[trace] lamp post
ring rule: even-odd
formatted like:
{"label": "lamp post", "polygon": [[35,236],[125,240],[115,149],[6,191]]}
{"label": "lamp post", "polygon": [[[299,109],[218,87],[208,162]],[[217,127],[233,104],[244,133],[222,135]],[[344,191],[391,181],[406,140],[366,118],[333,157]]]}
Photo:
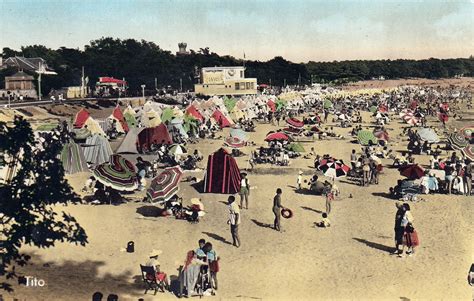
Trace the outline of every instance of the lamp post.
{"label": "lamp post", "polygon": [[145,89],[146,85],[144,84],[141,85],[143,98],[145,99]]}
{"label": "lamp post", "polygon": [[11,92],[9,91],[7,91],[8,99],[8,107],[10,110],[11,106]]}

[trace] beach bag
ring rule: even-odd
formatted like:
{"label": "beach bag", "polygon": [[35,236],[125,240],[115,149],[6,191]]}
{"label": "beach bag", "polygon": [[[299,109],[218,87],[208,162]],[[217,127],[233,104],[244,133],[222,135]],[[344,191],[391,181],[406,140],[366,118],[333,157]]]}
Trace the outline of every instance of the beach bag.
{"label": "beach bag", "polygon": [[409,233],[413,233],[415,230],[412,224],[410,223],[408,223],[406,229],[407,232]]}

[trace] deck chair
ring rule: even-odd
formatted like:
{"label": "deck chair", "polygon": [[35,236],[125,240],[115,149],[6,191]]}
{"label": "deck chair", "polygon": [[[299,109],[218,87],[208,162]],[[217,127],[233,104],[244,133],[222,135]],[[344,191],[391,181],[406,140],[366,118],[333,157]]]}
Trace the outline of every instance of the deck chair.
{"label": "deck chair", "polygon": [[150,266],[146,266],[140,265],[141,270],[142,278],[146,286],[146,288],[144,294],[147,294],[148,290],[154,290],[154,292],[155,296],[159,288],[160,290],[161,288],[162,292],[165,292],[165,283],[162,281],[158,280],[156,276],[156,272],[154,268]]}

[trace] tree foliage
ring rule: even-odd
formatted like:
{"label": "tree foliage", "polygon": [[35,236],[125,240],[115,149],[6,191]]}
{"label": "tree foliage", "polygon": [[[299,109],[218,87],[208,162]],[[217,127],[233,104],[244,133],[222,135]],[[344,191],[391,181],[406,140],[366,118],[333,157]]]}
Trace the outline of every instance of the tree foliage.
{"label": "tree foliage", "polygon": [[[156,79],[159,87],[170,86],[178,88],[182,79],[183,88],[192,90],[195,82],[195,68],[218,66],[232,66],[243,65],[244,61],[230,56],[220,56],[212,51],[207,47],[201,48],[197,51],[191,50],[188,55],[177,55],[162,49],[154,43],[142,40],[138,41],[134,39],[116,39],[109,37],[105,37],[92,41],[82,50],[62,47],[56,50],[50,49],[40,45],[27,46],[18,51],[5,47],[2,54],[4,58],[16,55],[22,55],[28,57],[42,56],[58,74],[57,76],[45,76],[43,80],[44,91],[48,91],[52,88],[57,88],[80,84],[81,72],[83,65],[92,85],[101,76],[112,76],[120,79],[124,78],[128,81],[131,92],[141,92],[140,85],[145,84],[148,90],[154,88]],[[315,62],[311,61],[305,64],[298,64],[288,61],[281,57],[276,57],[267,61],[246,61],[247,77],[256,77],[259,83],[263,83],[282,86],[285,82],[290,85],[297,84],[308,84],[311,80],[323,82],[342,80],[350,81],[370,79],[374,77],[383,76],[388,79],[413,77],[434,78],[452,77],[456,75],[474,76],[474,58],[411,60],[392,60]]]}
{"label": "tree foliage", "polygon": [[43,248],[53,247],[56,242],[68,242],[83,245],[87,244],[87,237],[85,231],[77,222],[74,217],[64,212],[58,212],[56,205],[65,205],[78,202],[79,198],[72,190],[69,184],[64,178],[64,170],[58,157],[62,148],[59,136],[52,133],[44,135],[40,144],[35,141],[32,130],[28,122],[19,117],[15,117],[14,126],[7,126],[5,122],[0,122],[0,164],[16,171],[11,178],[0,184],[0,251],[1,255],[0,270],[0,276],[5,277],[4,282],[0,282],[0,288],[12,290],[8,280],[16,277],[15,265],[24,265],[30,257],[21,253],[21,246],[28,245]]}

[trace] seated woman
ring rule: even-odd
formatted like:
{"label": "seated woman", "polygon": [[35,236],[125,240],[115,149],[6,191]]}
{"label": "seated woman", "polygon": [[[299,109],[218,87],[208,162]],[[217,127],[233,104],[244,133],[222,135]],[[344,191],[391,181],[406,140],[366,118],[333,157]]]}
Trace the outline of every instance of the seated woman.
{"label": "seated woman", "polygon": [[155,275],[147,275],[147,277],[156,277],[157,282],[163,282],[165,285],[165,289],[170,290],[170,286],[168,278],[166,273],[160,271],[160,264],[158,260],[159,255],[161,255],[163,251],[159,250],[153,250],[149,255],[149,259],[147,263],[145,265],[153,268],[155,272]]}

